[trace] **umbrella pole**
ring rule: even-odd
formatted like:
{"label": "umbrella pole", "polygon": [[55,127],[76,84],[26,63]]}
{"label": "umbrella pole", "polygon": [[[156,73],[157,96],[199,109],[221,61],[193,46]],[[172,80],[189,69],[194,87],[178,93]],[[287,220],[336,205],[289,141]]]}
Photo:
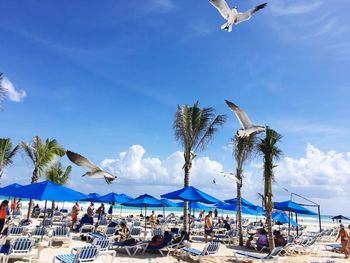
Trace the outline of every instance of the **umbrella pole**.
{"label": "umbrella pole", "polygon": [[[47,200],[45,200],[44,212],[43,223],[45,221],[46,217],[47,204]],[[42,243],[44,232],[44,231],[42,231],[41,240]],[[43,229],[44,230],[44,225],[42,225]]]}
{"label": "umbrella pole", "polygon": [[122,216],[122,207],[124,206],[120,205],[120,216]]}
{"label": "umbrella pole", "polygon": [[318,205],[318,212],[319,222],[319,226],[320,232],[322,232],[321,221],[320,207],[320,205]]}
{"label": "umbrella pole", "polygon": [[288,224],[288,236],[290,236],[290,222],[291,212],[289,209],[289,213]]}
{"label": "umbrella pole", "polygon": [[163,218],[165,222],[165,206],[163,206]]}
{"label": "umbrella pole", "polygon": [[147,228],[147,206],[145,206],[145,227],[144,236],[144,240],[146,240]]}

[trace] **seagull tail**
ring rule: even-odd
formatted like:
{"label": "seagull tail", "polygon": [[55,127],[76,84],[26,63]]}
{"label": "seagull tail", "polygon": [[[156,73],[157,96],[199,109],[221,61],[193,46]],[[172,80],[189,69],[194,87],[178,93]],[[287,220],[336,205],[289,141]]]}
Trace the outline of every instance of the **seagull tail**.
{"label": "seagull tail", "polygon": [[233,31],[232,30],[232,23],[231,25],[228,21],[226,24],[225,22],[222,26],[221,24],[221,29],[224,30],[228,31],[229,32]]}

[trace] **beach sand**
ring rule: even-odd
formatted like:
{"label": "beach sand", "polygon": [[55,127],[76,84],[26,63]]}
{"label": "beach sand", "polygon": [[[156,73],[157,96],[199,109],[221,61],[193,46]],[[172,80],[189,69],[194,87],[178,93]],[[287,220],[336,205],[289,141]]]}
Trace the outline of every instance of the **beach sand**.
{"label": "beach sand", "polygon": [[[113,262],[178,262],[199,262],[197,257],[178,255],[171,255],[167,257],[163,257],[158,253],[151,253],[137,254],[136,256],[130,257],[123,251],[118,250],[116,257],[113,260]],[[72,239],[70,244],[54,243],[52,247],[45,247],[41,249],[39,257],[38,252],[37,244],[32,252],[37,258],[33,261],[38,262],[52,262],[55,255],[70,253],[72,248],[77,247],[82,247],[88,243],[79,240],[80,238],[78,233],[72,233]],[[281,257],[280,256],[279,261],[284,262],[309,262],[313,261],[324,262],[328,260],[334,260],[334,262],[346,262],[350,261],[344,258],[343,254],[336,253],[326,250],[324,245],[327,243],[322,243],[317,245],[315,254]],[[205,256],[201,258],[201,262],[234,262],[233,249],[238,250],[246,250],[237,246],[221,244],[219,251],[216,256]],[[193,242],[190,243],[190,246],[197,249],[202,250],[205,245],[201,237],[193,237]],[[98,258],[97,262],[111,262],[111,256],[103,255]],[[308,231],[318,231],[318,226],[310,223],[306,223]],[[260,262],[262,261],[246,259],[240,262]],[[16,260],[13,262],[27,262],[24,260]],[[322,226],[325,227],[333,227],[332,224]],[[34,225],[39,222],[33,218]],[[129,212],[125,212],[122,216],[126,216]],[[47,242],[43,241],[43,244],[47,246]]]}

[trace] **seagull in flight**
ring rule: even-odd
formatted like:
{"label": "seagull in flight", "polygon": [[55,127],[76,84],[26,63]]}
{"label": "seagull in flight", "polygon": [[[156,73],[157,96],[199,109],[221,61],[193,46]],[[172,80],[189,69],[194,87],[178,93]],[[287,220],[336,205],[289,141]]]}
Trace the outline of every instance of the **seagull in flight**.
{"label": "seagull in flight", "polygon": [[92,178],[104,178],[107,183],[108,184],[112,184],[110,183],[118,177],[116,176],[115,176],[103,170],[102,169],[91,162],[86,158],[79,154],[75,153],[71,151],[66,151],[67,156],[69,160],[79,166],[82,166],[90,170],[81,176],[89,176]]}
{"label": "seagull in flight", "polygon": [[243,129],[239,129],[237,132],[238,137],[247,137],[254,133],[258,133],[262,132],[266,130],[266,126],[256,125],[252,124],[252,123],[246,113],[246,112],[239,108],[238,106],[231,102],[227,100],[225,100],[226,103],[230,109],[234,112],[240,123]]}
{"label": "seagull in flight", "polygon": [[210,3],[216,8],[217,8],[220,13],[227,22],[221,26],[221,29],[223,29],[229,32],[233,31],[232,30],[232,25],[234,24],[236,25],[242,22],[249,20],[252,16],[254,14],[258,11],[266,7],[268,3],[264,3],[257,6],[243,13],[239,12],[238,13],[237,7],[235,7],[231,9],[230,8],[225,0],[209,0]]}

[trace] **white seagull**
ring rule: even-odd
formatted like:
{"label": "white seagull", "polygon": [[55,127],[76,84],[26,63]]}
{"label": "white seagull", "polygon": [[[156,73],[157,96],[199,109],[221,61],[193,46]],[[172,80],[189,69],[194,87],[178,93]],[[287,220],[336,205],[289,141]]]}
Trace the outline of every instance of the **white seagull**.
{"label": "white seagull", "polygon": [[231,102],[227,100],[225,100],[226,103],[230,109],[234,112],[240,123],[242,127],[242,129],[237,130],[237,135],[240,137],[247,137],[251,134],[254,133],[258,133],[262,132],[266,130],[266,126],[256,125],[252,124],[252,123],[246,113],[246,112],[239,108],[238,106]]}
{"label": "white seagull", "polygon": [[107,183],[108,184],[112,184],[110,183],[118,177],[116,176],[115,176],[103,170],[102,169],[91,162],[86,158],[82,156],[81,155],[70,151],[66,151],[67,156],[69,159],[71,161],[77,165],[82,166],[90,170],[81,176],[89,176],[92,178],[104,178]]}
{"label": "white seagull", "polygon": [[264,3],[257,6],[243,13],[237,11],[237,7],[230,9],[226,1],[224,0],[209,0],[210,3],[216,8],[217,8],[220,13],[227,22],[221,26],[221,29],[223,29],[229,32],[233,31],[232,30],[232,25],[234,24],[236,25],[244,21],[246,21],[250,19],[252,15],[261,9],[265,8],[267,4],[268,3]]}

